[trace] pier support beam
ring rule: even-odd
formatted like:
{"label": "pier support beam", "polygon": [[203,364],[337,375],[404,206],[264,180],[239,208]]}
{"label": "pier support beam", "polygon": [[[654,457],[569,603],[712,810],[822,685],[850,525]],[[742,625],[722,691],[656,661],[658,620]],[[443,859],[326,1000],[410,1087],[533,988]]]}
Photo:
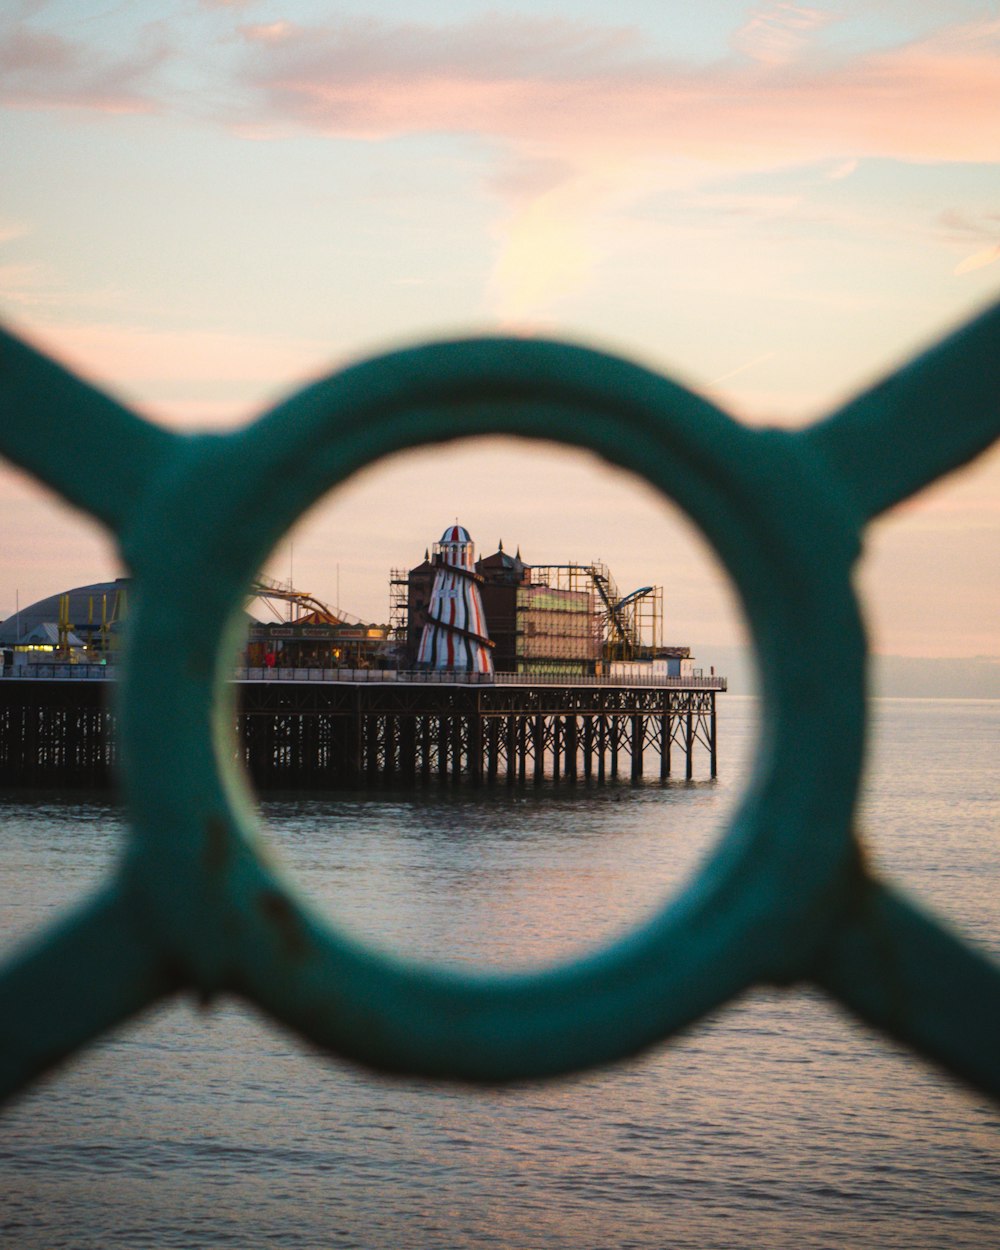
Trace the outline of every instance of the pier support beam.
{"label": "pier support beam", "polygon": [[710,775],[713,780],[717,778],[717,733],[716,710],[716,696],[714,690],[709,694],[710,712],[710,724],[709,728],[710,748]]}
{"label": "pier support beam", "polygon": [[545,752],[545,718],[540,714],[535,714],[532,731],[533,737],[533,780],[535,784],[540,784],[544,778]]}
{"label": "pier support beam", "polygon": [[[433,778],[497,781],[502,771],[508,785],[551,778],[563,782],[618,779],[621,753],[629,755],[633,781],[643,778],[645,751],[659,752],[659,777],[671,777],[673,744],[683,750],[686,779],[695,776],[696,754],[713,779],[719,772],[716,691],[710,688],[530,684],[409,683],[372,678],[364,682],[270,680],[238,683],[238,756],[259,788],[355,787],[428,782]],[[108,784],[115,753],[114,718],[104,705],[113,683],[106,680],[18,680],[0,680],[0,783],[9,785]]]}
{"label": "pier support beam", "polygon": [[642,715],[633,715],[631,719],[631,778],[633,782],[640,780],[643,775],[643,764],[644,724]]}

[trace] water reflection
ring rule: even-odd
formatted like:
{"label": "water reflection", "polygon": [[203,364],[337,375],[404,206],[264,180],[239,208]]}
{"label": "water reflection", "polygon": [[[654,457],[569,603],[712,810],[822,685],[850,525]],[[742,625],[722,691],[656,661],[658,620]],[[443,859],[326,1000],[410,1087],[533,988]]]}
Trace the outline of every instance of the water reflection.
{"label": "water reflection", "polygon": [[369,796],[337,801],[266,802],[263,810],[279,852],[303,887],[341,924],[379,944],[415,956],[450,962],[519,965],[544,963],[602,943],[630,927],[680,888],[724,828],[741,794],[756,739],[758,708],[754,699],[726,695],[720,701],[720,775],[717,781],[560,786],[438,789],[388,797]]}

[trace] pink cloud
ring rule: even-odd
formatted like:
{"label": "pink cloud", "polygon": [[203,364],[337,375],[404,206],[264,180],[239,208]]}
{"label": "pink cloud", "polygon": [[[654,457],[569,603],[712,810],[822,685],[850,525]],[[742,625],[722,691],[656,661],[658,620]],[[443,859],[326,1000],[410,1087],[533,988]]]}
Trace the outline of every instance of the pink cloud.
{"label": "pink cloud", "polygon": [[165,60],[166,50],[161,38],[124,58],[108,58],[85,44],[72,41],[56,33],[33,29],[22,21],[0,22],[0,101],[11,107],[27,108],[72,106],[114,113],[150,112],[156,107],[148,91],[148,77]]}
{"label": "pink cloud", "polygon": [[27,306],[43,302],[51,283],[51,278],[47,268],[33,262],[0,264],[0,295],[7,304]]}
{"label": "pink cloud", "polygon": [[988,21],[940,28],[926,37],[865,54],[833,53],[824,45],[828,16],[816,9],[775,0],[734,35],[731,55],[710,64],[681,63],[653,54],[634,28],[495,14],[449,25],[350,18],[313,27],[244,28],[245,56],[239,76],[252,105],[241,132],[260,139],[300,131],[369,141],[419,134],[469,134],[499,143],[508,153],[507,171],[491,182],[512,207],[496,233],[501,246],[490,285],[491,303],[506,326],[526,324],[587,280],[604,211],[611,203],[686,179],[698,184],[708,169],[723,166],[730,172],[827,161],[832,179],[849,176],[860,159],[882,157],[913,161],[1000,160],[1000,23]]}
{"label": "pink cloud", "polygon": [[29,233],[29,227],[23,223],[10,220],[0,219],[0,244],[8,242],[21,237]]}
{"label": "pink cloud", "polygon": [[737,33],[733,41],[734,46],[744,55],[767,64],[786,64],[799,56],[811,35],[835,20],[831,14],[815,9],[778,0],[768,8],[755,12]]}
{"label": "pink cloud", "polygon": [[[288,389],[331,367],[329,342],[193,328],[160,329],[114,321],[47,321],[41,315],[18,327],[34,344],[97,385],[126,391],[146,413],[175,425],[204,425],[219,420],[245,419],[272,395],[277,384]],[[190,388],[217,388],[222,384],[256,394],[256,401],[194,402],[159,398],[165,385],[169,391],[178,377]]]}
{"label": "pink cloud", "polygon": [[1000,261],[1000,242],[990,247],[979,251],[967,257],[955,267],[954,272],[956,276],[982,268]]}
{"label": "pink cloud", "polygon": [[245,38],[252,42],[262,42],[267,43],[280,42],[293,37],[296,29],[292,23],[282,20],[269,23],[247,25],[241,28],[241,32]]}
{"label": "pink cloud", "polygon": [[938,216],[938,224],[946,230],[948,239],[964,243],[977,240],[995,242],[1000,236],[1000,212],[989,213],[979,216],[974,216],[969,213],[950,208]]}
{"label": "pink cloud", "polygon": [[975,243],[987,243],[986,248],[981,247],[966,256],[954,267],[953,274],[958,276],[975,271],[1000,261],[1000,213],[990,213],[975,215],[950,208],[939,215],[937,221],[949,243],[968,245]]}
{"label": "pink cloud", "polygon": [[988,21],[942,28],[921,40],[849,59],[825,54],[811,37],[822,26],[821,13],[780,4],[757,19],[766,31],[790,33],[779,55],[762,50],[761,33],[746,27],[732,58],[709,65],[678,64],[646,54],[634,30],[563,21],[495,16],[448,27],[355,20],[283,32],[281,39],[251,41],[243,78],[260,100],[259,122],[361,139],[426,132],[474,133],[507,140],[535,153],[601,150],[652,158],[683,156],[756,165],[828,158],[895,157],[907,160],[1000,160],[1000,22]]}

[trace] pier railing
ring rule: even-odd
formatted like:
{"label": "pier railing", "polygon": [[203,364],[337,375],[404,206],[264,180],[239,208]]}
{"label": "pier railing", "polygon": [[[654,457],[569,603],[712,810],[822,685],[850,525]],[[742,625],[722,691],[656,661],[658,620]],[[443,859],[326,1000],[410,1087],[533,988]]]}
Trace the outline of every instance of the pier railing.
{"label": "pier railing", "polygon": [[75,680],[109,680],[117,677],[117,667],[114,665],[61,663],[63,664],[33,664],[8,668],[0,672],[0,680],[56,680],[60,681]]}
{"label": "pier railing", "polygon": [[[177,991],[242,996],[329,1051],[385,1072],[485,1083],[545,1077],[619,1060],[666,1038],[758,984],[818,986],[862,1019],[1000,1099],[1000,970],[873,870],[854,819],[866,725],[865,638],[852,578],[863,531],[873,518],[982,452],[1000,436],[1000,306],[996,306],[824,420],[796,432],[747,428],[676,383],[619,359],[563,344],[522,339],[486,339],[427,345],[362,363],[315,383],[245,428],[220,434],[176,434],[144,420],[9,335],[0,335],[0,451],[116,534],[136,586],[122,676],[114,685],[121,734],[122,784],[135,837],[103,888],[18,952],[0,973],[0,1092],[9,1094],[113,1026]],[[755,779],[715,849],[683,892],[631,933],[592,955],[541,971],[460,973],[388,958],[318,917],[257,852],[260,822],[245,777],[234,764],[232,665],[240,644],[245,593],[273,547],[311,504],[366,465],[404,449],[478,435],[506,435],[580,446],[645,479],[697,522],[734,579],[758,651],[765,719]]]}
{"label": "pier railing", "polygon": [[238,681],[269,681],[375,683],[381,684],[507,686],[531,687],[544,686],[563,687],[662,688],[682,690],[705,690],[726,691],[727,679],[721,676],[643,676],[622,678],[604,675],[542,673],[538,674],[504,673],[491,674],[416,670],[285,668],[248,667],[234,670],[234,679]]}
{"label": "pier railing", "polygon": [[[377,684],[453,686],[589,686],[636,687],[672,690],[726,690],[726,677],[696,675],[688,677],[643,676],[616,677],[607,675],[579,674],[558,675],[550,672],[442,672],[438,670],[394,669],[321,669],[317,667],[294,669],[251,665],[232,670],[232,681],[344,681],[366,685]],[[118,676],[118,664],[28,664],[3,672],[0,676],[18,680],[65,681],[106,681]]]}
{"label": "pier railing", "polygon": [[[414,670],[349,669],[344,668],[243,666],[232,670],[232,680],[239,682],[266,682],[381,684],[584,687],[597,686],[613,688],[663,688],[681,690],[727,690],[727,678],[720,676],[632,676],[621,678],[605,675],[575,675],[498,673],[492,674]],[[21,680],[110,680],[118,677],[117,665],[73,664],[32,664],[3,672],[0,677]]]}

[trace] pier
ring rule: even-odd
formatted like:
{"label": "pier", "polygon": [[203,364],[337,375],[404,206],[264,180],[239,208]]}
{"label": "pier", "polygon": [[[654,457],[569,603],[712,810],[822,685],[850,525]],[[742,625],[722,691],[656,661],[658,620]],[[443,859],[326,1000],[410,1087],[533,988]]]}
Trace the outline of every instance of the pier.
{"label": "pier", "polygon": [[[586,676],[571,680],[512,674],[495,675],[252,668],[237,671],[237,754],[258,789],[352,789],[417,786],[466,779],[473,784],[601,783],[717,776],[716,694],[726,689],[724,677],[670,677],[627,683]],[[0,785],[108,786],[113,781],[117,738],[111,701],[113,667],[34,664],[31,676],[0,679]]]}

